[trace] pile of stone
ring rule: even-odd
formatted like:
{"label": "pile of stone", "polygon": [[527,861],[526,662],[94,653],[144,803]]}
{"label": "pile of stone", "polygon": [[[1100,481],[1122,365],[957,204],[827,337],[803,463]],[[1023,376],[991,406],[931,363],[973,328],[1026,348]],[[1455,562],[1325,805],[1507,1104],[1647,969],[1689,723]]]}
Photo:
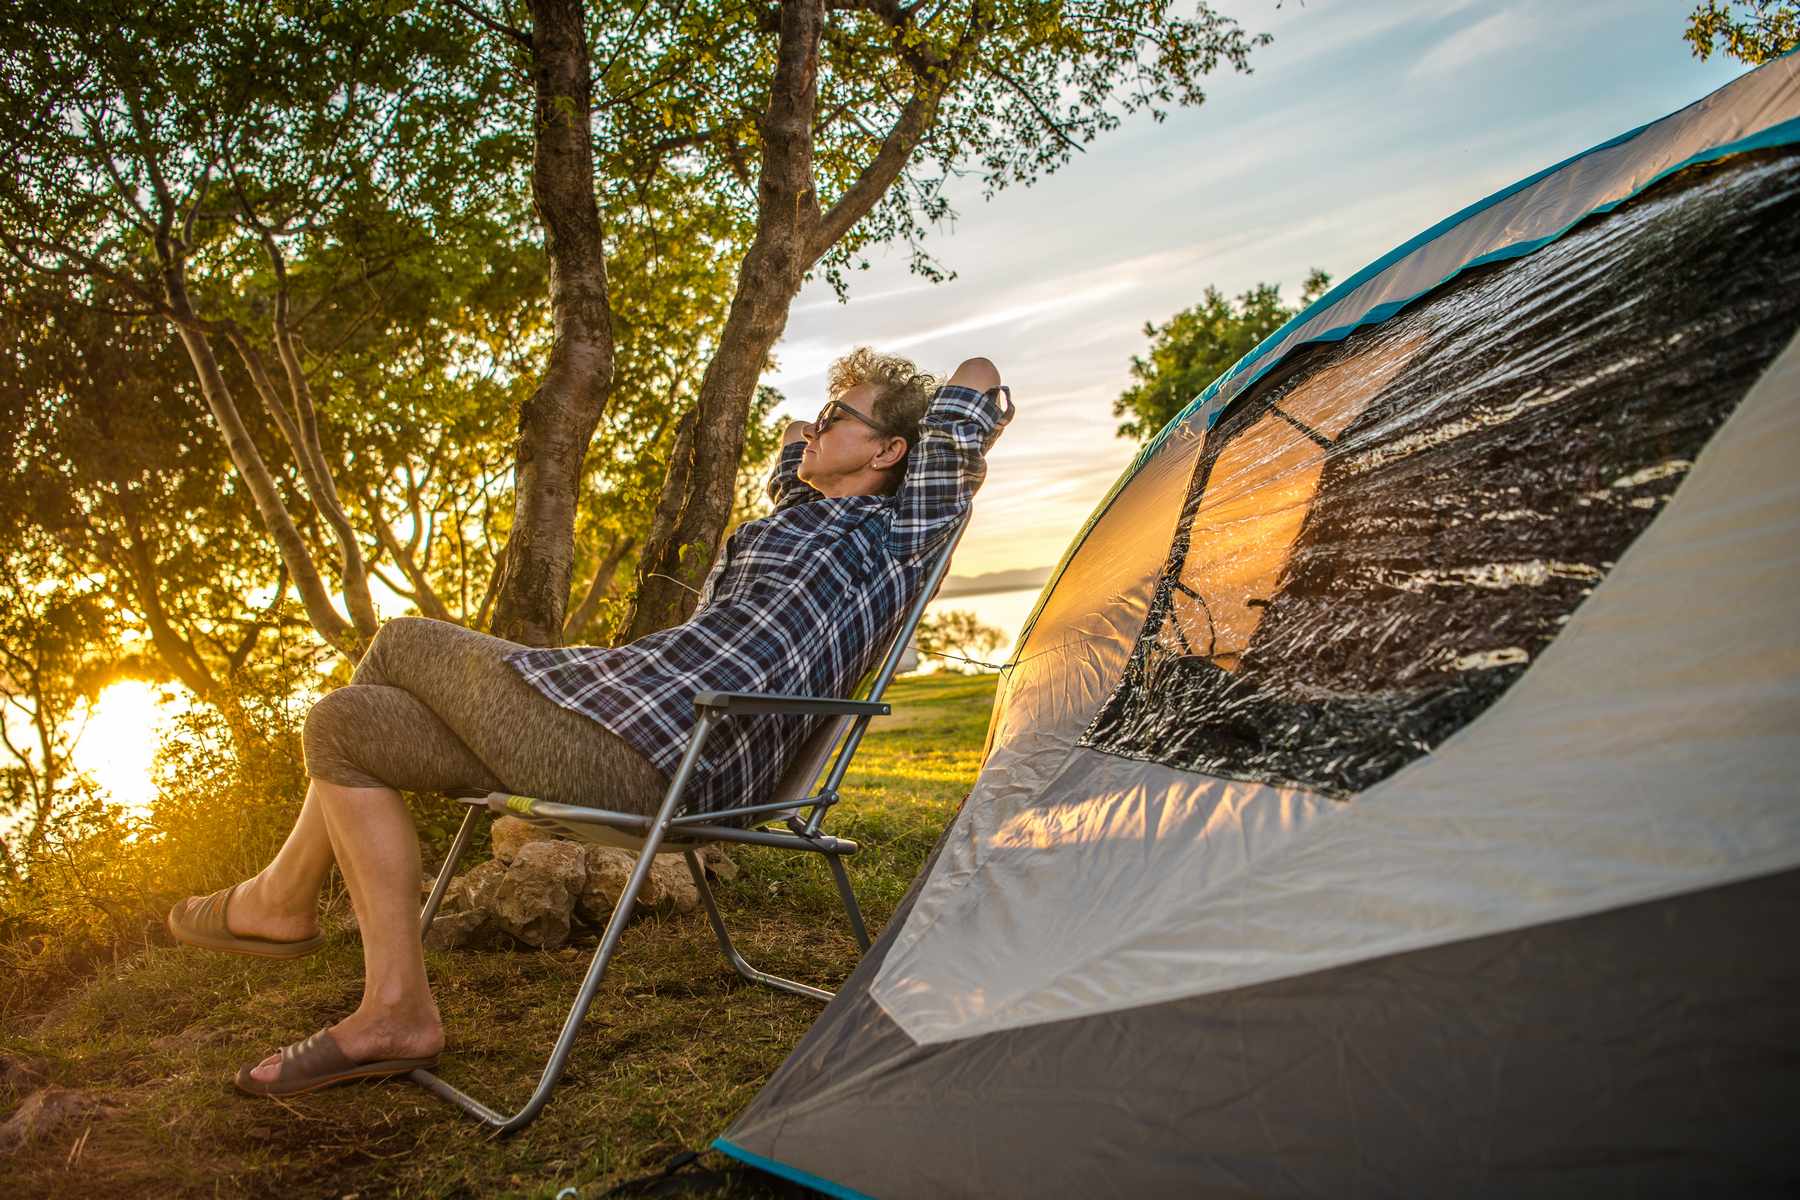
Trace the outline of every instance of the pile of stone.
{"label": "pile of stone", "polygon": [[[425,944],[438,949],[495,947],[515,943],[546,950],[563,946],[578,923],[603,928],[637,861],[636,853],[611,847],[581,844],[560,839],[518,818],[501,817],[492,824],[493,857],[452,880]],[[681,854],[659,855],[638,898],[636,915],[692,912],[699,904],[699,894]],[[701,857],[708,876],[726,880],[736,877],[737,868],[716,844],[707,844]]]}

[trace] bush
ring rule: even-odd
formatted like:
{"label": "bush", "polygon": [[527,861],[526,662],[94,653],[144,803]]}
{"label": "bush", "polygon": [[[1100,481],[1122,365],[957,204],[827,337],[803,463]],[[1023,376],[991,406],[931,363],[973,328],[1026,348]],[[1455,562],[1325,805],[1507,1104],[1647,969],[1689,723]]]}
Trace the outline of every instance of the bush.
{"label": "bush", "polygon": [[953,609],[922,619],[915,630],[914,643],[921,656],[939,659],[945,669],[967,673],[986,668],[986,664],[973,661],[983,655],[992,653],[1005,642],[1005,634],[999,629],[981,622],[972,610]]}
{"label": "bush", "polygon": [[0,878],[0,972],[9,980],[0,996],[0,1016],[41,1005],[97,961],[117,957],[160,937],[164,913],[180,896],[212,890],[258,871],[280,845],[301,805],[306,785],[299,737],[307,698],[236,693],[211,706],[196,705],[178,719],[156,756],[158,795],[147,815],[136,814],[108,802],[90,787],[66,794],[46,827],[41,843],[16,879]]}

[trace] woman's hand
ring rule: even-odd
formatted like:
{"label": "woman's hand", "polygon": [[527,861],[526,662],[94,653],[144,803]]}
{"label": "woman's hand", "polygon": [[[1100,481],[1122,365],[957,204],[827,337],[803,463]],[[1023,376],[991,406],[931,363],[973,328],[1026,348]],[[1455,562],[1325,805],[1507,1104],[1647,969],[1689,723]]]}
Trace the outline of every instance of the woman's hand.
{"label": "woman's hand", "polygon": [[949,384],[967,387],[983,393],[1001,385],[1001,376],[994,364],[989,359],[979,357],[966,360],[961,363],[948,381]]}
{"label": "woman's hand", "polygon": [[784,446],[804,440],[804,431],[811,423],[804,420],[793,420],[787,425],[782,438],[782,445]]}

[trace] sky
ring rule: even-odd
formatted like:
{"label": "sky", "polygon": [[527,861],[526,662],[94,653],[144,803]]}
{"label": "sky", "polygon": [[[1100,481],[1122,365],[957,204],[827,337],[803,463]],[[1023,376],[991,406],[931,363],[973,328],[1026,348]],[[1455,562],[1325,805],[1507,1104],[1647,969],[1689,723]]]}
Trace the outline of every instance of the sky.
{"label": "sky", "polygon": [[808,284],[795,303],[768,382],[786,393],[788,416],[810,417],[822,403],[827,363],[859,343],[906,355],[939,373],[976,354],[996,361],[1019,409],[997,447],[953,573],[961,575],[1053,565],[1132,457],[1136,446],[1115,436],[1110,404],[1131,382],[1129,360],[1149,347],[1142,328],[1197,302],[1209,284],[1233,296],[1258,282],[1280,283],[1291,302],[1308,268],[1320,267],[1339,280],[1458,209],[1536,170],[1699,99],[1746,69],[1718,56],[1702,64],[1681,38],[1694,0],[1435,0],[1220,0],[1215,9],[1276,40],[1252,54],[1253,74],[1210,76],[1203,106],[1174,111],[1162,125],[1134,116],[1050,177],[984,201],[973,178],[950,189],[958,218],[928,243],[957,279],[936,286],[908,273],[905,248],[872,254],[872,270],[853,275],[847,304],[821,279]]}

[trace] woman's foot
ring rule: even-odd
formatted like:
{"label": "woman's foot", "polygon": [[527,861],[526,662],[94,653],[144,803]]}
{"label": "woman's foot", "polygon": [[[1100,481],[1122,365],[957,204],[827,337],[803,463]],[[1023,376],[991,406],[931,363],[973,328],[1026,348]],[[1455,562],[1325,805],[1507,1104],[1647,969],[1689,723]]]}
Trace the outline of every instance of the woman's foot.
{"label": "woman's foot", "polygon": [[[355,1064],[435,1059],[445,1046],[442,1025],[434,1006],[406,1017],[396,1014],[365,1014],[360,1010],[326,1030],[346,1059]],[[261,1085],[275,1084],[282,1074],[282,1052],[276,1051],[248,1072],[248,1080]]]}
{"label": "woman's foot", "polygon": [[253,905],[255,893],[249,891],[251,881],[177,903],[168,914],[166,923],[173,940],[187,945],[222,952],[277,959],[292,959],[314,953],[324,942],[317,932],[316,914],[300,919],[267,920]]}
{"label": "woman's foot", "polygon": [[226,913],[227,928],[232,935],[274,942],[296,942],[316,937],[319,932],[316,893],[298,897],[280,895],[263,873],[239,884],[231,894],[231,901]]}

